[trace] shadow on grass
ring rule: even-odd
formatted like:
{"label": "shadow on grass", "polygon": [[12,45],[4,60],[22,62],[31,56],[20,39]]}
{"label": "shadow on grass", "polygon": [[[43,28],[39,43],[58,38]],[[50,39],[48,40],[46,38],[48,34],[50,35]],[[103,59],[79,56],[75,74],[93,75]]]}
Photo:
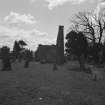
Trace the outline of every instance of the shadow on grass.
{"label": "shadow on grass", "polygon": [[90,68],[86,68],[83,70],[82,70],[78,67],[75,67],[67,69],[70,71],[78,72],[82,72],[86,73],[91,74],[91,69]]}

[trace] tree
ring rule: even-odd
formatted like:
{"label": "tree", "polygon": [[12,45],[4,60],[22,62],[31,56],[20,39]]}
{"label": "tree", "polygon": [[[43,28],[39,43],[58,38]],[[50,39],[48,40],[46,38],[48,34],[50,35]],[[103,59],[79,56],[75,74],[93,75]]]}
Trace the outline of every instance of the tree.
{"label": "tree", "polygon": [[23,46],[27,46],[28,45],[24,42],[26,41],[20,40],[18,42],[21,48],[23,48]]}
{"label": "tree", "polygon": [[1,52],[2,66],[2,70],[5,71],[10,71],[11,69],[10,56],[10,48],[6,46],[4,46],[1,48]]}
{"label": "tree", "polygon": [[13,50],[12,54],[14,59],[16,60],[17,58],[20,62],[22,58],[21,55],[22,50],[24,50],[23,46],[24,46],[28,45],[22,40],[18,40],[20,41],[15,41],[14,43]]}
{"label": "tree", "polygon": [[96,26],[94,22],[93,23],[91,16],[92,18],[92,13],[88,12],[79,12],[79,13],[75,15],[75,20],[72,20],[74,26],[76,26],[76,30],[77,32],[81,31],[86,35],[88,35],[86,37],[93,42],[93,45],[96,41],[95,32],[95,26]]}
{"label": "tree", "polygon": [[101,18],[100,18],[96,20],[97,24],[97,28],[99,35],[99,39],[98,43],[101,44],[102,43],[103,33],[105,29],[105,19]]}
{"label": "tree", "polygon": [[17,58],[19,53],[21,50],[19,43],[16,41],[14,43],[13,49],[13,53],[16,58]]}
{"label": "tree", "polygon": [[[73,29],[74,27],[77,32],[81,31],[83,32],[85,36],[91,44],[91,48],[90,48],[93,52],[92,51],[93,55],[91,56],[93,56],[93,60],[98,63],[101,61],[102,61],[102,56],[99,55],[102,55],[104,51],[103,50],[102,43],[103,45],[103,40],[105,40],[104,34],[105,26],[105,12],[104,14],[102,13],[98,14],[93,12],[79,12],[79,13],[75,15],[75,19],[73,21],[72,19],[73,25]],[[93,53],[94,52],[96,53]]]}
{"label": "tree", "polygon": [[98,15],[92,12],[79,12],[79,13],[75,15],[75,19],[73,21],[72,19],[73,27],[74,28],[76,28],[76,31],[81,31],[85,34],[86,38],[87,38],[93,42],[94,45],[97,41],[99,44],[102,42],[103,34],[105,27],[105,16],[103,15],[102,15],[99,17],[96,16]]}
{"label": "tree", "polygon": [[21,51],[21,48],[18,42],[19,41],[15,41],[13,47],[13,51],[11,53],[12,60],[13,62],[17,59],[18,59],[20,51]]}
{"label": "tree", "polygon": [[32,52],[33,54],[33,52],[27,49],[28,50],[25,50],[24,54],[25,58],[25,62],[24,67],[27,68],[29,67],[30,60],[31,62],[33,58]]}
{"label": "tree", "polygon": [[73,31],[71,31],[66,35],[66,39],[67,41],[65,45],[66,47],[66,51],[67,55],[68,55],[72,54],[76,56],[78,60],[80,65],[80,69],[83,70],[85,69],[84,60],[85,55],[86,57],[88,45],[86,38],[85,36],[84,38],[84,34],[82,32],[78,32],[78,33],[72,30]]}
{"label": "tree", "polygon": [[89,62],[91,62],[97,64],[101,64],[103,60],[103,53],[104,49],[103,48],[103,44],[101,43],[102,44],[96,43],[92,46],[89,46],[88,51],[88,58]]}

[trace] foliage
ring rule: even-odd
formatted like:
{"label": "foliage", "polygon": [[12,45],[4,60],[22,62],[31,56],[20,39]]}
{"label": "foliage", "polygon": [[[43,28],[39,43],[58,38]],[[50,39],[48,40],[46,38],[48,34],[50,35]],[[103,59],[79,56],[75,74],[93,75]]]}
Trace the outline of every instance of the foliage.
{"label": "foliage", "polygon": [[2,64],[2,68],[3,72],[5,69],[6,71],[11,70],[10,56],[10,48],[6,46],[3,46],[1,49],[1,54]]}
{"label": "foliage", "polygon": [[1,49],[1,58],[4,59],[9,58],[10,48],[6,46],[3,46]]}
{"label": "foliage", "polygon": [[21,49],[19,44],[16,40],[14,43],[13,49],[13,53],[14,51],[15,53],[20,51]]}
{"label": "foliage", "polygon": [[12,54],[11,54],[14,60],[16,60],[18,57],[18,60],[21,54],[20,53],[25,49],[22,47],[28,45],[22,40],[18,40],[20,41],[15,41],[14,44]]}
{"label": "foliage", "polygon": [[96,42],[101,43],[102,41],[104,31],[105,27],[105,20],[104,16],[97,17],[97,15],[95,13],[91,12],[78,12],[80,13],[76,14],[74,20],[72,20],[73,26],[74,29],[75,27],[76,31],[83,31],[81,32],[85,33],[86,37],[93,42],[93,44]]}
{"label": "foliage", "polygon": [[27,45],[25,41],[21,40],[18,41],[19,45],[24,46],[26,46]]}
{"label": "foliage", "polygon": [[77,56],[86,55],[88,45],[87,41],[82,32],[80,32],[78,33],[72,30],[72,31],[67,34],[66,39],[67,41],[65,45],[66,47],[66,51],[67,55],[73,54]]}

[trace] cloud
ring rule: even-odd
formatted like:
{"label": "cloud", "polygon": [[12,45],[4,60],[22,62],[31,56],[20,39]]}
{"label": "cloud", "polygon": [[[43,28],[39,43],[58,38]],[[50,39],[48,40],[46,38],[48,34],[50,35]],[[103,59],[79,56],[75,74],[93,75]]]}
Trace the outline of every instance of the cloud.
{"label": "cloud", "polygon": [[99,1],[97,6],[95,10],[95,11],[97,18],[99,18],[103,15],[105,15],[105,0],[97,0]]}
{"label": "cloud", "polygon": [[31,0],[31,2],[35,2],[37,0]]}
{"label": "cloud", "polygon": [[51,39],[48,38],[48,34],[44,32],[41,32],[38,30],[37,29],[27,30],[16,28],[10,28],[12,27],[9,28],[5,26],[1,26],[0,24],[0,40],[1,38],[0,42],[0,46],[5,45],[7,45],[12,48],[13,44],[15,40],[20,40],[20,39],[24,40],[28,43],[28,47],[32,49],[36,49],[37,45],[41,43],[42,44],[49,44],[53,43],[53,39],[51,42]]}
{"label": "cloud", "polygon": [[[48,7],[51,11],[54,7],[61,6],[66,3],[79,4],[84,2],[88,0],[46,0],[44,1],[48,2]],[[95,0],[89,0],[91,2]]]}
{"label": "cloud", "polygon": [[[53,43],[53,39],[48,38],[48,33],[44,32],[42,32],[34,27],[31,27],[31,24],[32,25],[34,24],[35,26],[36,21],[34,17],[32,15],[28,15],[24,14],[23,15],[15,12],[11,12],[8,16],[6,16],[1,20],[0,21],[0,46],[5,45],[9,46],[11,49],[15,40],[19,40],[21,39],[26,41],[28,45],[28,46],[30,49],[34,49],[34,51],[37,47],[37,45],[41,43],[42,44],[49,44]],[[29,26],[30,24],[30,27],[29,27],[26,28],[27,23]],[[18,23],[20,25],[17,25]],[[13,26],[10,25],[12,24]],[[14,25],[15,23],[16,25]]]}
{"label": "cloud", "polygon": [[[48,3],[48,5],[47,5],[50,10],[51,10],[56,7],[59,6],[61,6],[65,4],[66,3],[78,4],[82,3],[86,1],[89,1],[87,0],[42,0]],[[39,0],[30,0],[32,3],[37,1]],[[95,1],[97,0],[88,0],[91,2]]]}
{"label": "cloud", "polygon": [[29,14],[21,14],[14,12],[9,12],[11,13],[7,16],[5,16],[4,21],[5,22],[9,24],[18,24],[16,25],[21,24],[29,24],[27,25],[31,24],[31,25],[36,23],[35,17]]}
{"label": "cloud", "polygon": [[55,7],[62,5],[68,2],[70,2],[74,4],[82,3],[83,2],[87,0],[46,0],[44,1],[48,2],[48,8],[51,10]]}
{"label": "cloud", "polygon": [[[41,1],[47,2],[47,6],[49,10],[51,10],[55,8],[56,7],[64,5],[65,3],[78,4],[82,3],[86,1],[88,1],[92,3],[99,1],[105,1],[103,0],[43,0]],[[40,0],[30,0],[31,2],[32,3]],[[44,6],[45,6],[45,5],[44,4]]]}

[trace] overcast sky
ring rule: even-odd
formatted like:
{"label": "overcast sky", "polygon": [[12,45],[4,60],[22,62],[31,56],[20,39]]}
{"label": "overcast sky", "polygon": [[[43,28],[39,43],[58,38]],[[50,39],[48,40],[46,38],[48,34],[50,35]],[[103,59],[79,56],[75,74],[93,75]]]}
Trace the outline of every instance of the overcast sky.
{"label": "overcast sky", "polygon": [[0,0],[0,46],[2,45],[6,45],[10,46],[12,45],[14,40],[17,39],[17,40],[22,39],[26,41],[29,45],[28,45],[32,50],[34,47],[34,50],[39,43],[46,44],[55,43],[58,31],[58,26],[60,25],[64,25],[65,27],[65,34],[70,25],[70,20],[73,16],[75,14],[79,12],[80,11],[85,11],[98,9],[96,10],[98,11],[105,6],[104,0]]}

